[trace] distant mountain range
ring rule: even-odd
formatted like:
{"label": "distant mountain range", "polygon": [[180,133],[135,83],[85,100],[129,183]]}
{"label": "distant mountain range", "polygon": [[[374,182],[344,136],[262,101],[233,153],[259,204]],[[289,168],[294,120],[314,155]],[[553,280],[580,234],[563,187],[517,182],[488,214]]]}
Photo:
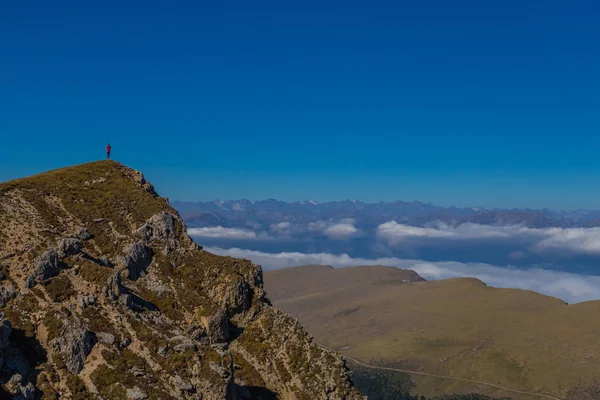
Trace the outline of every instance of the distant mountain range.
{"label": "distant mountain range", "polygon": [[512,225],[519,224],[532,228],[559,227],[591,227],[600,226],[600,210],[584,210],[560,211],[545,209],[498,209],[437,206],[429,203],[396,201],[392,202],[368,203],[349,200],[320,203],[313,201],[286,202],[273,199],[254,201],[243,199],[227,201],[191,202],[176,201],[171,204],[183,215],[189,227],[247,227],[255,224],[266,226],[282,222],[299,223],[307,223],[323,220],[338,220],[353,218],[356,226],[362,228],[370,228],[392,220],[406,225],[423,226],[439,221],[451,225],[459,225],[463,223],[474,223],[486,225]]}

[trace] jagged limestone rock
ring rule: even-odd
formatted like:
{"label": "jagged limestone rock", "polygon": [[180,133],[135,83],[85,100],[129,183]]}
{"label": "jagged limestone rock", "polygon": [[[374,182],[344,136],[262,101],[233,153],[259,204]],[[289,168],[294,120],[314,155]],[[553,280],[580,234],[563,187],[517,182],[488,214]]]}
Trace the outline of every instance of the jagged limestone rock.
{"label": "jagged limestone rock", "polygon": [[99,342],[107,345],[112,346],[115,342],[115,337],[113,334],[106,332],[98,332],[97,331],[96,336]]}
{"label": "jagged limestone rock", "polygon": [[246,281],[238,278],[235,283],[227,288],[223,296],[223,305],[228,311],[236,313],[248,309],[251,303],[254,294],[250,284]]}
{"label": "jagged limestone rock", "polygon": [[189,236],[183,232],[184,224],[183,220],[175,213],[168,211],[164,211],[153,215],[137,230],[137,234],[148,244],[159,246],[159,242],[162,249],[161,251],[164,256],[168,256],[173,250],[190,249],[200,250],[202,247],[193,242]]}
{"label": "jagged limestone rock", "polygon": [[11,282],[3,282],[0,286],[0,307],[4,307],[11,299],[15,298],[18,292],[13,283]]}
{"label": "jagged limestone rock", "polygon": [[36,258],[33,274],[29,278],[27,283],[29,288],[37,283],[42,282],[50,278],[58,275],[64,266],[60,260],[69,256],[77,254],[82,250],[83,245],[80,239],[73,238],[63,238],[58,243],[56,247],[45,252]]}
{"label": "jagged limestone rock", "polygon": [[131,246],[124,257],[124,263],[128,272],[127,278],[131,280],[137,280],[141,274],[145,273],[152,261],[152,257],[153,253],[150,247],[141,242],[137,242]]}
{"label": "jagged limestone rock", "polygon": [[59,259],[62,259],[80,253],[83,247],[83,244],[81,240],[77,238],[63,238],[57,243],[56,253]]}
{"label": "jagged limestone rock", "polygon": [[82,309],[84,309],[90,306],[93,306],[97,305],[97,297],[91,294],[87,295],[80,293],[77,297],[77,301],[79,305]]}
{"label": "jagged limestone rock", "polygon": [[151,243],[157,240],[161,240],[166,242],[173,248],[177,247],[176,236],[176,218],[170,213],[165,211],[154,215],[149,219],[139,228],[137,232],[147,243]]}
{"label": "jagged limestone rock", "polygon": [[211,344],[218,344],[227,343],[230,337],[230,331],[229,320],[226,313],[224,309],[221,309],[205,320],[206,327]]}
{"label": "jagged limestone rock", "polygon": [[63,321],[63,329],[60,336],[53,339],[49,342],[50,346],[54,352],[58,353],[62,358],[68,371],[74,374],[79,373],[83,368],[85,361],[93,346],[93,336],[80,321],[76,320]]}
{"label": "jagged limestone rock", "polygon": [[151,195],[155,197],[159,197],[154,187],[151,183],[146,180],[142,172],[135,170],[129,169],[124,172],[128,176],[144,190]]}
{"label": "jagged limestone rock", "polygon": [[171,342],[173,351],[180,353],[185,353],[188,351],[197,349],[192,339],[187,336],[182,335],[180,336],[176,336],[169,339],[169,342]]}
{"label": "jagged limestone rock", "polygon": [[107,281],[103,288],[103,293],[105,298],[109,299],[114,305],[119,305],[127,309],[134,309],[135,305],[134,303],[133,296],[129,292],[122,282],[120,273],[117,270]]}
{"label": "jagged limestone rock", "polygon": [[103,293],[105,297],[109,299],[114,303],[118,302],[119,299],[122,295],[127,294],[127,289],[123,286],[120,273],[117,271],[110,277],[109,277],[103,289]]}
{"label": "jagged limestone rock", "polygon": [[127,399],[132,400],[143,400],[148,398],[147,394],[141,389],[140,388],[136,386],[136,387],[127,390],[126,395],[127,393]]}
{"label": "jagged limestone rock", "polygon": [[30,277],[28,284],[29,287],[33,286],[36,282],[43,282],[43,281],[59,274],[60,270],[59,265],[59,260],[56,250],[52,249],[47,251],[42,254],[35,260],[35,264],[33,273]]}
{"label": "jagged limestone rock", "polygon": [[172,382],[179,392],[193,393],[195,390],[192,384],[186,380],[184,379],[179,375],[175,375],[172,379]]}

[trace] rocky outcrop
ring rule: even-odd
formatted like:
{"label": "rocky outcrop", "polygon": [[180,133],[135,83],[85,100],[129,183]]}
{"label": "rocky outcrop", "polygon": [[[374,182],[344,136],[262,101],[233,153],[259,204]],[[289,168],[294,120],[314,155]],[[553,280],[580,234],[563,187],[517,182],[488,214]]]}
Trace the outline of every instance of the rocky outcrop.
{"label": "rocky outcrop", "polygon": [[121,275],[119,272],[115,272],[107,281],[103,289],[103,293],[104,297],[110,300],[115,305],[119,305],[127,309],[133,309],[135,305],[133,296],[129,293],[128,289],[124,286],[121,279]]}
{"label": "rocky outcrop", "polygon": [[77,300],[79,305],[81,309],[85,309],[88,307],[97,305],[97,299],[95,295],[89,294],[88,295],[80,293],[77,297]]}
{"label": "rocky outcrop", "polygon": [[18,294],[18,290],[17,289],[12,282],[3,282],[0,286],[0,307],[3,307],[12,299]]}
{"label": "rocky outcrop", "polygon": [[109,277],[103,289],[103,293],[106,298],[110,300],[114,303],[118,302],[120,296],[127,294],[127,289],[123,286],[120,273],[116,272],[110,277]]}
{"label": "rocky outcrop", "polygon": [[45,280],[57,275],[60,271],[58,255],[54,249],[52,249],[45,252],[36,259],[35,262],[33,273],[30,277],[29,284],[27,285],[32,286],[36,283],[42,282]]}
{"label": "rocky outcrop", "polygon": [[131,389],[127,389],[127,399],[132,400],[143,400],[148,398],[147,394],[141,389],[139,387],[135,386],[135,387]]}
{"label": "rocky outcrop", "polygon": [[0,318],[0,378],[0,387],[14,398],[71,398],[124,399],[243,400],[252,398],[355,400],[362,398],[352,386],[347,369],[340,357],[320,349],[293,318],[273,309],[264,293],[261,268],[246,260],[217,256],[201,249],[187,236],[183,220],[139,173],[114,162],[107,161],[68,168],[0,186],[0,306],[8,318]]}
{"label": "rocky outcrop", "polygon": [[115,343],[115,337],[113,334],[105,332],[97,332],[96,335],[97,340],[101,343],[111,346]]}
{"label": "rocky outcrop", "polygon": [[62,259],[80,253],[83,247],[83,244],[81,240],[77,238],[64,238],[59,241],[56,249],[56,253],[59,259]]}
{"label": "rocky outcrop", "polygon": [[121,172],[126,176],[126,177],[130,179],[146,192],[154,197],[159,197],[154,187],[151,183],[146,180],[142,172],[127,168]]}
{"label": "rocky outcrop", "polygon": [[61,238],[55,247],[43,253],[35,259],[35,264],[33,274],[29,277],[28,284],[29,287],[58,275],[65,266],[66,265],[60,261],[67,257],[75,255],[80,253],[83,247],[83,244],[81,240],[76,238]]}
{"label": "rocky outcrop", "polygon": [[93,335],[84,326],[80,321],[76,320],[63,321],[63,328],[60,335],[49,342],[51,349],[61,357],[68,371],[74,374],[79,373],[83,368],[85,361],[93,346]]}
{"label": "rocky outcrop", "polygon": [[131,246],[124,257],[123,262],[128,272],[127,278],[131,280],[137,280],[140,276],[146,272],[152,261],[152,257],[153,253],[150,247],[141,242],[137,242],[132,245]]}
{"label": "rocky outcrop", "polygon": [[230,338],[230,331],[229,320],[224,309],[221,309],[213,315],[208,318],[205,323],[209,339],[212,344],[218,344],[227,343]]}
{"label": "rocky outcrop", "polygon": [[165,211],[154,215],[149,219],[139,228],[137,232],[143,239],[146,243],[150,244],[154,242],[160,241],[164,243],[163,253],[167,255],[178,247],[178,243],[176,239],[176,234],[177,218],[172,214]]}

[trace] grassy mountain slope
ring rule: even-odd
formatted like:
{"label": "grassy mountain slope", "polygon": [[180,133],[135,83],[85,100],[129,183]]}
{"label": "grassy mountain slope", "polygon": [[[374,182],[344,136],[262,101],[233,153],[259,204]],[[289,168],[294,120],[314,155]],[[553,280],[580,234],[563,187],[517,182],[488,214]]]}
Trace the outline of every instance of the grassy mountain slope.
{"label": "grassy mountain slope", "polygon": [[138,172],[111,161],[102,161],[59,170],[0,184],[0,308],[4,314],[0,321],[0,398],[49,399],[317,399],[361,399],[360,394],[352,387],[345,364],[336,354],[319,349],[296,320],[273,308],[265,297],[261,269],[249,261],[213,255],[196,246],[185,232],[185,226],[177,213]]}
{"label": "grassy mountain slope", "polygon": [[[525,391],[546,393],[565,398],[574,387],[589,394],[594,380],[600,374],[600,301],[568,305],[560,300],[529,291],[492,288],[475,279],[455,279],[440,281],[407,283],[396,280],[367,281],[357,270],[350,274],[343,269],[335,270],[334,275],[353,276],[357,279],[330,279],[326,288],[321,283],[321,272],[313,267],[294,268],[265,273],[265,284],[268,294],[276,293],[273,299],[276,306],[298,318],[317,341],[352,357],[375,364],[490,382]],[[508,393],[462,382],[413,376],[416,392],[430,396],[441,393],[478,392],[501,396]]]}
{"label": "grassy mountain slope", "polygon": [[295,299],[305,296],[337,289],[347,289],[353,286],[362,286],[366,284],[389,283],[401,283],[419,281],[424,280],[413,271],[381,266],[370,266],[336,269],[331,266],[319,265],[311,265],[307,266],[297,267],[268,271],[268,279],[277,283],[270,286],[269,297],[273,302],[292,298]]}

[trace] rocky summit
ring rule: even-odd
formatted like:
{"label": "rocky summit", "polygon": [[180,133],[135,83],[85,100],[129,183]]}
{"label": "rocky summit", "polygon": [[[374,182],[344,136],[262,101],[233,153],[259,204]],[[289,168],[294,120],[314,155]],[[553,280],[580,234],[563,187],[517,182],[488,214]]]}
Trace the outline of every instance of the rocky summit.
{"label": "rocky summit", "polygon": [[249,399],[363,399],[353,387],[345,363],[337,354],[319,348],[295,319],[273,307],[265,296],[261,268],[246,260],[216,256],[204,250],[190,239],[180,216],[140,173],[113,161],[102,161],[53,171],[0,185],[0,398],[19,399]]}

